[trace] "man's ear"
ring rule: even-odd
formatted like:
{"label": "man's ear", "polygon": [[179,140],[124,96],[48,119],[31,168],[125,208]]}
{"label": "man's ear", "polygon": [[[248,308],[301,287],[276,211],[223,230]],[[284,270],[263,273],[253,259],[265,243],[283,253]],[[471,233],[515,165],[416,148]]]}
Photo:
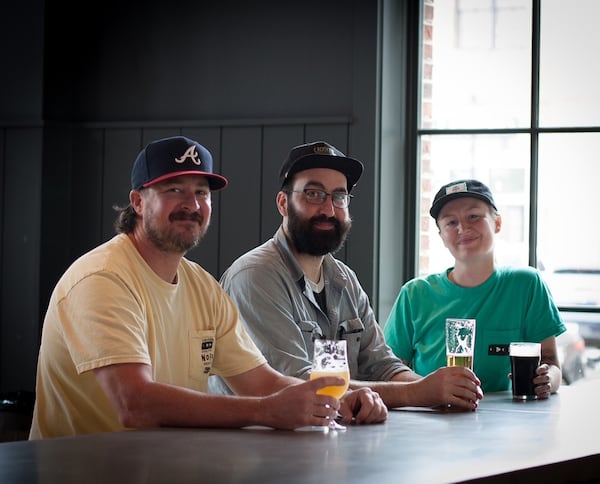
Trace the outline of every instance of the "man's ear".
{"label": "man's ear", "polygon": [[130,202],[135,211],[138,215],[141,215],[142,211],[143,198],[141,194],[138,190],[131,190],[129,196]]}
{"label": "man's ear", "polygon": [[287,207],[288,201],[288,194],[280,190],[277,194],[276,199],[276,203],[279,213],[284,217],[286,217],[288,213]]}
{"label": "man's ear", "polygon": [[495,233],[499,233],[501,229],[502,225],[502,218],[500,214],[497,214],[495,220]]}

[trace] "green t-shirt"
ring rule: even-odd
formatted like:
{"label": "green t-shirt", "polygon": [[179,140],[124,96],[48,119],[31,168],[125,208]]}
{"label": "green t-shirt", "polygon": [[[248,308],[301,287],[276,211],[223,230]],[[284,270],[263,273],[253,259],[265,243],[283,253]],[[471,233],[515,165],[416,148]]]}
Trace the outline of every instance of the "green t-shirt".
{"label": "green t-shirt", "polygon": [[557,336],[566,330],[548,289],[537,270],[530,267],[502,267],[496,269],[489,279],[477,287],[467,288],[457,286],[447,278],[451,268],[443,273],[414,279],[406,283],[401,290],[384,327],[384,332],[387,342],[396,355],[409,362],[417,374],[426,375],[446,365],[445,342],[445,318],[476,318],[474,371],[482,382],[483,392],[503,391],[510,389],[510,360],[505,350],[511,341],[528,341],[539,342],[550,336]]}

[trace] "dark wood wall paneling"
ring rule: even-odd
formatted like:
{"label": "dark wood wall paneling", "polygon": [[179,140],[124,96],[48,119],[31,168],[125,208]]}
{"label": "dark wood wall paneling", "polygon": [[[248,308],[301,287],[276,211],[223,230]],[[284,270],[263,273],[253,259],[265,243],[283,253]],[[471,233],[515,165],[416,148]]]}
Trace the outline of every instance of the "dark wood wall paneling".
{"label": "dark wood wall paneling", "polygon": [[[281,217],[276,208],[275,199],[279,186],[279,169],[291,147],[307,141],[326,140],[344,151],[348,144],[348,123],[341,120],[334,124],[323,122],[313,124],[263,125],[259,122],[233,126],[221,125],[194,127],[186,123],[185,127],[153,128],[124,128],[105,126],[78,129],[72,156],[72,195],[69,199],[72,223],[70,236],[63,233],[64,241],[73,240],[67,259],[72,261],[102,241],[106,241],[114,235],[115,205],[127,205],[130,188],[130,172],[134,159],[145,144],[159,138],[181,134],[197,140],[211,151],[214,158],[214,171],[228,178],[229,184],[223,191],[213,193],[213,212],[208,232],[200,245],[188,254],[189,258],[199,263],[216,278],[241,254],[270,238],[280,224]],[[336,255],[343,260],[347,257],[345,247]]]}
{"label": "dark wood wall paneling", "polygon": [[[271,237],[282,220],[274,204],[279,185],[279,169],[290,148],[303,142],[325,140],[347,152],[349,143],[350,119],[337,118],[265,124],[257,121],[233,125],[204,123],[196,127],[185,121],[179,128],[171,121],[168,128],[129,125],[125,127],[113,124],[69,127],[60,126],[43,129],[2,129],[0,139],[2,196],[0,202],[2,237],[0,246],[2,319],[0,336],[2,383],[6,389],[33,389],[40,325],[52,290],[58,279],[72,261],[100,243],[114,236],[115,205],[127,204],[132,163],[140,150],[148,142],[167,136],[181,134],[196,139],[210,150],[214,158],[214,170],[228,178],[229,184],[225,190],[213,194],[213,215],[208,233],[199,246],[187,255],[217,278],[240,255]],[[346,261],[346,252],[353,242],[349,241],[336,256]],[[48,161],[41,167],[41,159]]]}
{"label": "dark wood wall paneling", "polygon": [[53,287],[72,260],[113,236],[114,204],[127,204],[132,162],[142,146],[155,139],[180,133],[197,139],[213,153],[216,171],[229,178],[230,186],[214,196],[212,225],[200,246],[188,254],[217,278],[237,256],[271,237],[281,221],[275,205],[279,167],[292,146],[306,141],[325,140],[364,162],[366,169],[350,208],[355,223],[348,242],[338,255],[355,269],[368,293],[373,289],[375,151],[376,147],[378,3],[367,0],[308,0],[293,3],[265,0],[255,4],[230,0],[184,1],[178,10],[158,0],[128,3],[104,0],[87,4],[86,22],[69,22],[60,1],[25,0],[0,5],[1,34],[12,41],[0,44],[4,64],[11,76],[0,76],[0,233],[0,318],[0,391],[33,390],[42,319]]}
{"label": "dark wood wall paneling", "polygon": [[40,240],[42,181],[41,172],[42,154],[41,150],[43,131],[38,128],[11,128],[3,130],[2,145],[3,162],[2,191],[2,203],[1,284],[1,311],[2,321],[0,337],[1,350],[0,361],[0,368],[2,372],[2,383],[5,388],[19,389],[23,387],[23,374],[28,376],[27,383],[31,385],[37,359],[37,346],[39,326],[39,310],[38,306],[40,267]]}

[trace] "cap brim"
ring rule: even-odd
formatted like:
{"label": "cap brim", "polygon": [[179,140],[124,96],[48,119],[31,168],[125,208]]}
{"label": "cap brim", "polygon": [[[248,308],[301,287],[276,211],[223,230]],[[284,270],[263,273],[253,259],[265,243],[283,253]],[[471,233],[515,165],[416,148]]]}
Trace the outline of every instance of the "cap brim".
{"label": "cap brim", "polygon": [[161,182],[178,176],[189,175],[194,175],[201,176],[205,177],[208,181],[209,186],[212,191],[217,191],[222,189],[226,187],[229,181],[224,177],[216,174],[203,172],[195,170],[190,170],[188,171],[178,171],[170,173],[164,175],[154,179],[148,182],[143,185],[144,188],[154,185]]}
{"label": "cap brim", "polygon": [[308,169],[315,168],[326,168],[333,169],[342,173],[347,177],[349,191],[354,187],[360,178],[364,169],[363,163],[355,159],[347,157],[324,155],[318,155],[310,154],[298,159],[287,173],[282,174],[282,184],[291,176],[298,172]]}
{"label": "cap brim", "polygon": [[429,213],[436,221],[438,217],[441,210],[445,204],[455,199],[462,198],[475,198],[483,201],[497,210],[496,206],[485,196],[480,194],[469,192],[457,192],[446,195],[435,202],[432,206]]}

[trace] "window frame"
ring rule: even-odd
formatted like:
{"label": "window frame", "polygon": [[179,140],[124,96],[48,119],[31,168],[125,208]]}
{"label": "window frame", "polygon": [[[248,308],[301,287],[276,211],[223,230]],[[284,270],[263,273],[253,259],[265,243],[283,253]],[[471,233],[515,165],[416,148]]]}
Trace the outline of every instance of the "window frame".
{"label": "window frame", "polygon": [[[414,0],[406,3],[401,0],[381,0],[380,17],[381,32],[380,51],[381,92],[379,98],[381,124],[380,129],[380,198],[378,202],[379,234],[373,299],[378,310],[378,318],[383,324],[403,283],[417,276],[419,267],[420,181],[420,141],[423,136],[466,135],[524,134],[530,137],[529,231],[528,264],[537,267],[538,217],[539,139],[543,134],[572,133],[600,133],[600,126],[568,126],[540,127],[539,122],[541,0],[532,0],[531,81],[530,126],[525,128],[491,129],[434,129],[421,127],[421,90],[424,17],[434,4],[428,0]],[[559,306],[560,312],[600,313],[600,308],[586,307]],[[386,179],[400,170],[404,178],[392,188],[386,185]],[[389,141],[386,132],[401,132],[401,140]],[[404,109],[404,116],[395,117],[387,111]],[[388,225],[402,226],[402,233],[386,229]],[[395,207],[393,214],[385,209],[389,203]],[[391,191],[401,189],[404,196],[394,195]],[[393,89],[403,94],[390,94]]]}

